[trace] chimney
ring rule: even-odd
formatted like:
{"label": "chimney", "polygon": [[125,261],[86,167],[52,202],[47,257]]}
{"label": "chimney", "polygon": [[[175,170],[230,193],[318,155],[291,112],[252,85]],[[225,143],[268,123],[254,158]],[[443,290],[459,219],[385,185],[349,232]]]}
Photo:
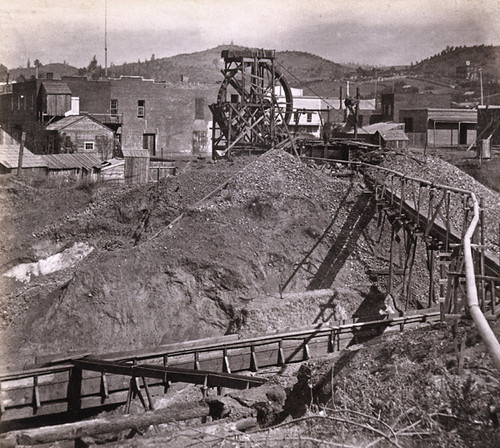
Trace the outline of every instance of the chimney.
{"label": "chimney", "polygon": [[203,120],[205,119],[204,114],[205,98],[198,97],[196,98],[195,99],[195,120]]}

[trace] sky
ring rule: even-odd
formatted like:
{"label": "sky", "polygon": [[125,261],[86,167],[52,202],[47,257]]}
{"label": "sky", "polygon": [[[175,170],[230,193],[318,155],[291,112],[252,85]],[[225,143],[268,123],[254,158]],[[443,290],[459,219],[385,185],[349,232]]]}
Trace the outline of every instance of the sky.
{"label": "sky", "polygon": [[307,51],[338,63],[351,62],[376,65],[391,65],[410,64],[440,52],[448,46],[487,44],[500,45],[500,0],[30,0],[0,0],[0,62],[10,68],[24,66],[38,58],[42,64],[65,61],[77,67],[87,66],[93,56],[104,66],[105,28],[107,32],[107,65],[149,59],[153,53],[158,58],[199,51],[232,42],[237,45],[270,49]]}

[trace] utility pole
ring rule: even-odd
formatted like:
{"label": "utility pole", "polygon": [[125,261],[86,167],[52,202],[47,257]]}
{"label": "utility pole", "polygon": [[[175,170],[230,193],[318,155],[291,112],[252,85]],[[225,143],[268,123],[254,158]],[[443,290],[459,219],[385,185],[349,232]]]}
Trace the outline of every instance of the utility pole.
{"label": "utility pole", "polygon": [[23,155],[26,136],[26,132],[22,132],[22,136],[19,151],[18,161],[17,174],[18,177],[21,177],[22,175]]}
{"label": "utility pole", "polygon": [[355,111],[354,122],[354,139],[357,139],[358,129],[358,124],[359,104],[359,100],[360,96],[359,92],[359,88],[357,86],[356,91]]}
{"label": "utility pole", "polygon": [[482,69],[482,68],[479,69],[480,81],[480,100],[482,106],[484,104],[483,87]]}
{"label": "utility pole", "polygon": [[108,75],[107,56],[107,0],[105,0],[105,37],[104,41],[105,51],[105,76],[107,79]]}

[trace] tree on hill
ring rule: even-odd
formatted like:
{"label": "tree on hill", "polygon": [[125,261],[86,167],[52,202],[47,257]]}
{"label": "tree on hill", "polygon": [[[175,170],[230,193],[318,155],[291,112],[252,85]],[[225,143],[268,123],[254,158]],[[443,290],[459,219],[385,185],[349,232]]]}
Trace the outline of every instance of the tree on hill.
{"label": "tree on hill", "polygon": [[78,70],[78,74],[81,76],[87,75],[86,76],[91,79],[96,80],[100,78],[104,75],[104,70],[101,65],[97,63],[96,55],[93,56],[93,57],[86,68],[82,68]]}

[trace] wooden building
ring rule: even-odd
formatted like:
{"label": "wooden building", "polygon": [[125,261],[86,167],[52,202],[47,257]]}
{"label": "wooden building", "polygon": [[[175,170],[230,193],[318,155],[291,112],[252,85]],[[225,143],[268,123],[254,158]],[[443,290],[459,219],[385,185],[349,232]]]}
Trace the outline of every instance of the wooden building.
{"label": "wooden building", "polygon": [[[19,166],[19,159],[20,143],[12,138],[11,136],[1,129],[0,130],[0,174],[16,174]],[[23,149],[22,166],[22,174],[39,175],[46,175],[47,165],[41,158],[41,157],[32,153],[26,148]]]}
{"label": "wooden building", "polygon": [[[403,123],[381,122],[360,127],[357,131],[357,135],[358,139],[370,144],[379,146],[386,149],[407,149],[409,139],[405,132],[405,126]],[[346,133],[346,137],[353,137],[355,131],[351,130]]]}
{"label": "wooden building", "polygon": [[57,154],[41,155],[42,160],[47,163],[47,169],[49,177],[62,177],[81,182],[98,182],[102,163],[99,157],[94,154],[76,154]]}
{"label": "wooden building", "polygon": [[105,182],[124,183],[124,172],[125,160],[117,158],[114,158],[104,161],[101,166],[100,181]]}
{"label": "wooden building", "polygon": [[86,115],[75,115],[66,117],[50,124],[46,127],[48,138],[48,147],[50,153],[85,153],[98,155],[103,161],[113,157],[114,147],[114,132],[106,126],[93,118]]}
{"label": "wooden building", "polygon": [[44,121],[53,117],[64,117],[66,113],[71,110],[71,90],[65,82],[58,80],[44,80],[39,88],[38,99],[39,104],[38,111],[40,121]]}
{"label": "wooden building", "polygon": [[150,155],[148,150],[144,149],[122,149],[125,161],[124,172],[125,182],[133,184],[139,183],[140,184],[149,182],[149,169]]}
{"label": "wooden building", "polygon": [[400,111],[400,120],[405,123],[405,130],[412,142],[421,142],[424,146],[433,147],[449,147],[470,146],[476,139],[477,110],[471,109],[457,109],[426,108],[422,109],[406,109]]}

